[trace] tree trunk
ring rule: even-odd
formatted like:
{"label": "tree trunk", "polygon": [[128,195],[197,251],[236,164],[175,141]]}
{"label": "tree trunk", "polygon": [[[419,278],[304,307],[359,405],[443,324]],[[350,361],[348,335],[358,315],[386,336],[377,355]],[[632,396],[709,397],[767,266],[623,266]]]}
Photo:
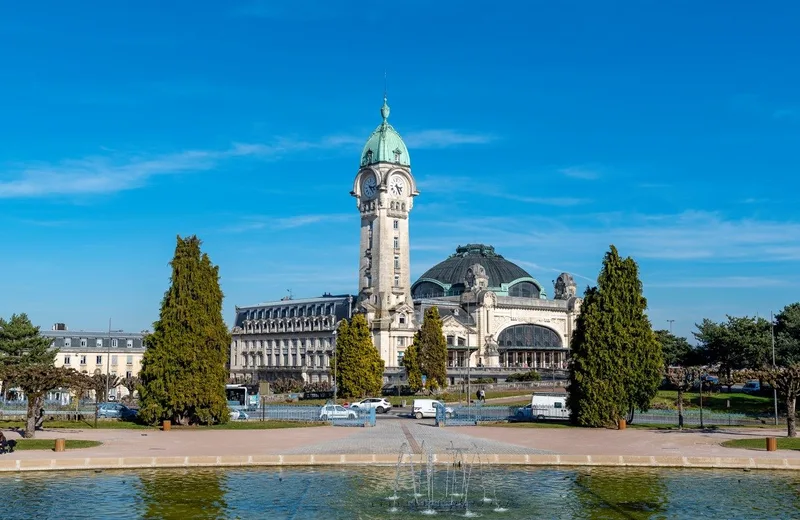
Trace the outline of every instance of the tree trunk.
{"label": "tree trunk", "polygon": [[683,410],[684,410],[683,405],[683,389],[679,387],[677,397],[678,395],[678,399],[677,406],[678,404],[678,409],[679,429],[682,429],[684,423]]}
{"label": "tree trunk", "polygon": [[786,400],[787,412],[787,421],[788,437],[796,437],[796,423],[795,418],[796,396],[787,396]]}
{"label": "tree trunk", "polygon": [[35,396],[28,395],[26,426],[23,438],[35,438],[35,430],[36,424],[43,400],[43,396]]}

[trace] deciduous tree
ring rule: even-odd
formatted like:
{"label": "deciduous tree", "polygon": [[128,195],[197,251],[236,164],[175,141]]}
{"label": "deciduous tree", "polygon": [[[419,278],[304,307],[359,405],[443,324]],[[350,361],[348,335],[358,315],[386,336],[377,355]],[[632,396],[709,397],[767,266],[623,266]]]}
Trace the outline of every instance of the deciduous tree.
{"label": "deciduous tree", "polygon": [[695,364],[698,356],[695,350],[686,338],[677,336],[666,330],[655,330],[656,338],[659,342],[662,348],[662,353],[664,360],[665,366],[689,366]]}
{"label": "deciduous tree", "polygon": [[92,388],[95,392],[96,400],[98,402],[104,402],[108,401],[108,391],[117,387],[121,384],[121,380],[118,376],[99,373],[92,376]]}
{"label": "deciduous tree", "polygon": [[195,235],[187,238],[178,237],[172,267],[171,283],[162,301],[159,320],[154,323],[154,332],[145,338],[147,346],[139,375],[141,382],[139,389],[141,406],[139,416],[144,422],[157,423],[163,420],[171,420],[179,424],[205,424],[226,422],[229,416],[225,392],[227,376],[225,367],[231,338],[222,316],[223,295],[220,288],[218,267],[213,265],[208,255],[201,251],[201,242]]}
{"label": "deciduous tree", "polygon": [[632,258],[621,259],[616,248],[612,245],[609,252],[605,255],[597,287],[587,288],[571,345],[571,366],[568,390],[568,405],[571,411],[571,420],[578,425],[596,427],[616,424],[619,419],[626,417],[630,419],[635,409],[646,410],[655,395],[663,373],[663,360],[661,349],[645,312],[647,304],[642,294],[642,285],[638,275],[638,266]]}
{"label": "deciduous tree", "polygon": [[384,362],[374,345],[366,319],[363,314],[355,314],[350,321],[343,320],[339,323],[336,340],[336,382],[338,395],[347,398],[360,398],[379,394],[383,385]]}
{"label": "deciduous tree", "polygon": [[69,386],[74,370],[38,363],[33,364],[20,364],[9,366],[5,366],[0,369],[0,378],[12,380],[25,394],[27,401],[26,425],[24,434],[24,438],[34,438],[36,425],[40,420],[46,394],[55,389]]}
{"label": "deciduous tree", "polygon": [[426,378],[426,385],[432,392],[447,387],[446,367],[447,363],[447,347],[442,328],[442,321],[437,306],[432,306],[425,311],[423,322],[420,328],[415,334],[413,342],[417,349],[417,358],[421,372]]}
{"label": "deciduous tree", "polygon": [[698,367],[677,367],[673,366],[666,368],[666,375],[668,380],[677,390],[677,402],[679,417],[679,428],[682,428],[684,423],[683,410],[683,395],[693,387],[694,382],[698,381],[703,371]]}
{"label": "deciduous tree", "polygon": [[130,403],[135,399],[135,393],[137,389],[140,384],[139,378],[135,376],[127,376],[120,381],[120,385],[124,387],[128,391],[128,395],[123,399]]}
{"label": "deciduous tree", "polygon": [[783,397],[787,411],[787,435],[790,437],[796,437],[796,405],[797,399],[800,394],[800,364],[796,364],[788,367],[765,367],[758,371],[758,378],[766,381],[777,389],[778,393]]}

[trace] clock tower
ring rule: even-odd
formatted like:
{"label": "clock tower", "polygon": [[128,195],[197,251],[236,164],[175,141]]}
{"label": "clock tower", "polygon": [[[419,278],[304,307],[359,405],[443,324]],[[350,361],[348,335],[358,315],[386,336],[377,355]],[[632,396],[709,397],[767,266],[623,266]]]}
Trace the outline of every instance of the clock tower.
{"label": "clock tower", "polygon": [[374,344],[379,350],[387,368],[399,366],[406,347],[410,344],[417,327],[410,290],[411,286],[409,249],[409,215],[418,192],[412,175],[407,147],[397,132],[388,122],[390,110],[385,97],[381,111],[382,121],[369,138],[363,150],[351,195],[355,196],[360,214],[359,280],[358,306],[360,311],[365,313],[372,330]]}

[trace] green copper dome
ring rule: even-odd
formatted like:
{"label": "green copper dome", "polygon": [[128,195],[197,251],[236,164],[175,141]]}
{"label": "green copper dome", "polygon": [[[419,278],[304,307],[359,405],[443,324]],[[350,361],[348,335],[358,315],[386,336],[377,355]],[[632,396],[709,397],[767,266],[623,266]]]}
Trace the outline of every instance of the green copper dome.
{"label": "green copper dome", "polygon": [[399,134],[387,121],[390,110],[385,96],[384,101],[381,111],[383,121],[370,136],[362,152],[361,162],[361,166],[365,166],[381,162],[397,164],[410,167],[410,157],[406,146]]}

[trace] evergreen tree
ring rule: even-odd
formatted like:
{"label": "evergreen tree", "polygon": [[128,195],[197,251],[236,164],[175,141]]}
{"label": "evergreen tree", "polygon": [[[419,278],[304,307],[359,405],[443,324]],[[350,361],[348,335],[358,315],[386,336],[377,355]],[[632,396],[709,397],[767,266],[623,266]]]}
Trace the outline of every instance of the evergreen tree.
{"label": "evergreen tree", "polygon": [[38,364],[53,365],[58,350],[50,348],[51,340],[40,335],[40,330],[39,326],[34,326],[26,314],[15,314],[7,321],[0,317],[0,364],[8,366],[20,364]]}
{"label": "evergreen tree", "polygon": [[597,287],[587,288],[571,345],[571,367],[568,391],[568,405],[571,411],[571,420],[578,425],[597,427],[614,424],[621,418],[631,418],[634,409],[646,410],[655,394],[662,377],[663,361],[660,345],[645,314],[646,304],[638,274],[638,267],[633,259],[620,257],[613,244],[604,259]]}
{"label": "evergreen tree", "polygon": [[417,357],[421,373],[427,377],[427,387],[432,391],[447,387],[446,367],[447,361],[447,347],[442,328],[442,322],[437,307],[433,306],[426,310],[421,328],[416,332],[413,343],[417,346]]}
{"label": "evergreen tree", "polygon": [[336,340],[336,381],[338,395],[347,398],[360,398],[379,394],[383,385],[384,362],[374,345],[366,319],[363,314],[355,314],[349,323],[344,319],[339,323]]}
{"label": "evergreen tree", "polygon": [[229,416],[225,392],[227,373],[225,368],[230,342],[230,335],[222,316],[223,295],[219,285],[218,267],[212,264],[207,254],[201,252],[201,242],[195,235],[187,238],[178,237],[172,267],[171,284],[162,301],[159,320],[154,323],[154,332],[145,338],[147,349],[143,357],[139,391],[141,402],[139,417],[150,424],[170,419],[178,424],[217,423],[226,422]]}
{"label": "evergreen tree", "polygon": [[33,325],[26,313],[12,315],[8,321],[0,317],[0,370],[4,374],[0,379],[2,383],[0,395],[4,396],[8,389],[13,386],[19,386],[25,394],[28,402],[25,434],[25,438],[33,438],[35,431],[35,426],[41,419],[41,413],[46,393],[62,385],[63,381],[63,371],[55,370],[54,365],[57,350],[50,347],[51,340],[40,335],[40,328]]}
{"label": "evergreen tree", "polygon": [[405,367],[409,386],[411,392],[416,393],[422,389],[422,375],[419,364],[418,353],[418,349],[415,342],[412,342],[412,344],[406,348],[403,358],[403,366]]}

